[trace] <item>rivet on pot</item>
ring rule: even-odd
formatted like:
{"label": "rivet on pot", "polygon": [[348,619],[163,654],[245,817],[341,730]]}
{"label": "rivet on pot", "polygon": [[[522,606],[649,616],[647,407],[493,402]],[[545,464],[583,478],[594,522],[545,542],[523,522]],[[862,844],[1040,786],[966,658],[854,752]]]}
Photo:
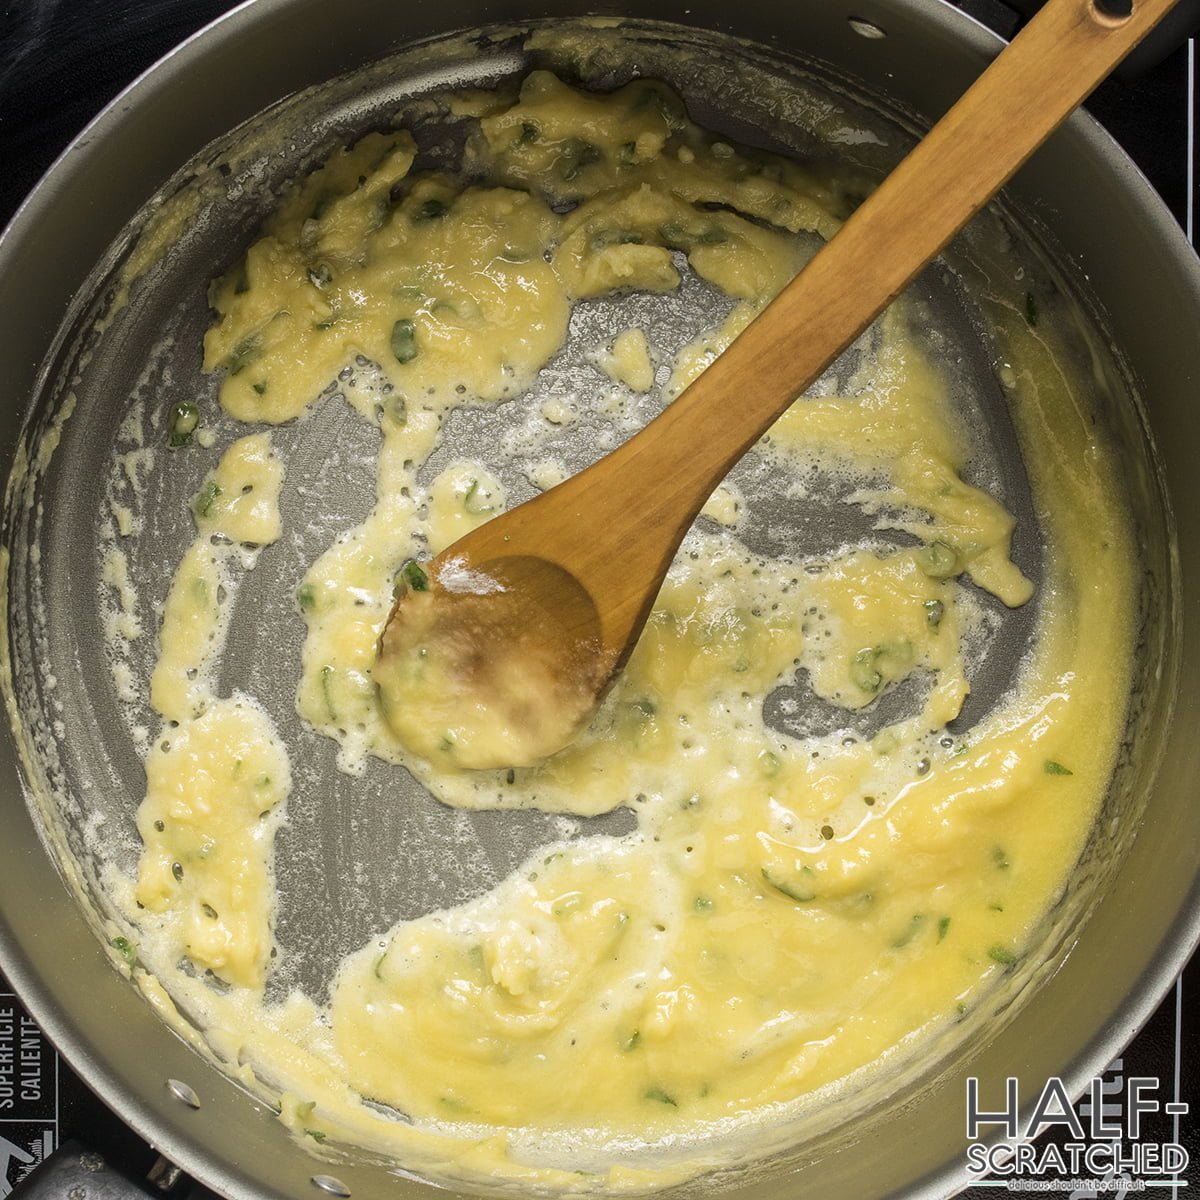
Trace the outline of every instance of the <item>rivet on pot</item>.
{"label": "rivet on pot", "polygon": [[886,31],[880,26],[870,21],[855,17],[850,17],[846,20],[853,31],[864,38],[873,39],[882,39],[888,36]]}
{"label": "rivet on pot", "polygon": [[167,1081],[168,1090],[179,1100],[193,1109],[199,1109],[202,1104],[195,1090],[190,1085],[170,1077]]}
{"label": "rivet on pot", "polygon": [[335,1196],[346,1198],[351,1196],[350,1189],[336,1177],[322,1174],[312,1176],[311,1181],[315,1186]]}

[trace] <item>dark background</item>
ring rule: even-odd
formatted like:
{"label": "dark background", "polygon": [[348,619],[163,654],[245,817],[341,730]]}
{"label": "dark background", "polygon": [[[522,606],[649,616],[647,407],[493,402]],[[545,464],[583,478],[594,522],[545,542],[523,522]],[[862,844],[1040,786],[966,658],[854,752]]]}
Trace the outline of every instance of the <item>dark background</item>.
{"label": "dark background", "polygon": [[[5,225],[24,197],[69,142],[108,101],[162,55],[235,4],[229,0],[0,0],[0,226]],[[1138,63],[1104,84],[1086,106],[1133,158],[1186,230],[1194,182],[1195,149],[1189,136],[1197,105],[1191,83],[1192,53],[1176,29],[1159,45],[1151,46]],[[1120,1072],[1161,1078],[1164,1098],[1169,1098],[1178,1069],[1183,1100],[1200,1101],[1200,961],[1196,961],[1124,1057]],[[142,1178],[155,1162],[155,1153],[126,1129],[46,1046],[45,1079],[55,1081],[54,1137],[83,1137],[129,1174]],[[1008,38],[1037,0],[961,0],[957,6]],[[27,1111],[27,1127],[0,1120],[0,1138],[50,1127],[49,1115]],[[1200,1171],[1200,1142],[1194,1114],[1181,1118],[1182,1139]],[[1200,0],[1182,0],[1176,24],[1200,25]],[[0,977],[0,1014],[22,1012]],[[1147,1131],[1152,1140],[1170,1140],[1173,1131],[1166,1120]],[[170,1194],[201,1194],[184,1180]],[[995,1191],[971,1189],[967,1196],[992,1197]],[[0,1198],[6,1194],[7,1182],[0,1167]],[[11,1182],[25,1172],[9,1171]]]}

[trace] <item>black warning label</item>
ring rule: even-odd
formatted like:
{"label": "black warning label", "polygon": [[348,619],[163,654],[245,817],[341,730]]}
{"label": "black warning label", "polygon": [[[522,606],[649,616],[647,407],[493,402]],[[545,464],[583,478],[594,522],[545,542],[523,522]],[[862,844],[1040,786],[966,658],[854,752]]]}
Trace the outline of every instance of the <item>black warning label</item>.
{"label": "black warning label", "polygon": [[0,1200],[8,1196],[13,1188],[53,1152],[57,1143],[57,1053],[13,995],[0,991]]}

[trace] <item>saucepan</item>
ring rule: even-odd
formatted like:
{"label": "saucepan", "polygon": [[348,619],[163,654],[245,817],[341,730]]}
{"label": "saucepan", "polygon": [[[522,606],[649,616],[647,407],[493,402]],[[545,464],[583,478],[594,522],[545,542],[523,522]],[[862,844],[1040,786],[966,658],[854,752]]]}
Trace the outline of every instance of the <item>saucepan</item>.
{"label": "saucepan", "polygon": [[[844,151],[866,171],[884,171],[910,137],[948,107],[999,49],[997,38],[940,0],[816,0],[787,6],[759,0],[735,10],[711,0],[656,0],[632,17],[608,4],[586,13],[567,1],[396,6],[379,0],[254,0],[181,47],[112,105],[67,152],[20,211],[0,244],[0,362],[11,395],[5,418],[6,725],[0,755],[5,833],[0,845],[0,962],[21,996],[77,1070],[117,1112],[183,1170],[225,1196],[434,1195],[442,1189],[395,1162],[330,1148],[325,1163],[307,1152],[230,1065],[221,1071],[182,1018],[162,1020],[163,998],[119,968],[104,881],[137,858],[131,816],[144,785],[138,739],[119,705],[122,676],[111,661],[125,593],[104,553],[113,449],[140,498],[144,535],[128,566],[150,614],[160,607],[184,537],[170,519],[199,480],[177,479],[120,439],[130,412],[179,400],[204,383],[198,367],[209,280],[233,264],[253,238],[272,194],[327,153],[434,88],[490,86],[528,70],[557,38],[584,82],[613,87],[637,73],[666,77],[700,122],[746,144],[802,150],[816,127],[847,130],[844,113],[880,113],[898,135],[845,140]],[[1180,232],[1144,180],[1091,120],[1077,114],[1008,188],[1002,206],[1095,335],[1088,369],[1116,397],[1104,416],[1120,446],[1139,543],[1138,672],[1114,782],[1083,856],[1043,934],[1038,955],[994,998],[986,1021],[947,1056],[934,1055],[869,1104],[751,1165],[680,1185],[680,1194],[946,1197],[965,1182],[965,1081],[998,1103],[1011,1076],[1026,1111],[1052,1076],[1077,1093],[1122,1049],[1173,981],[1200,936],[1200,850],[1192,810],[1199,763],[1200,517],[1187,489],[1200,447],[1194,400],[1199,372],[1200,270]],[[291,899],[277,932],[289,964],[279,986],[322,987],[329,948],[355,928],[458,903],[563,831],[540,813],[472,813],[465,833],[390,775],[340,776],[327,761],[293,797],[281,876]],[[300,653],[296,614],[266,592],[251,598],[259,619],[234,629],[232,647],[261,692],[295,696],[285,663]],[[334,415],[297,426],[288,449],[314,478],[333,479],[329,513],[363,512],[355,429]],[[630,824],[619,811],[574,833],[621,833]],[[130,649],[123,667],[136,679],[147,637]],[[455,859],[467,837],[472,874]]]}

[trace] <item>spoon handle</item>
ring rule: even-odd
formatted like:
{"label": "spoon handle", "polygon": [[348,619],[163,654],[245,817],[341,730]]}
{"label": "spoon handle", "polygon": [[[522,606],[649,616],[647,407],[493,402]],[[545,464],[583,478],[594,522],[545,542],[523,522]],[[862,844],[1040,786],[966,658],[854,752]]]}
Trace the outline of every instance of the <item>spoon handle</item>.
{"label": "spoon handle", "polygon": [[[766,430],[1002,186],[1171,7],[1176,0],[1132,0],[1130,16],[1111,16],[1104,8],[1119,8],[1119,0],[1051,0],[798,275],[711,367],[643,434],[646,445],[631,447],[630,466],[640,461],[653,475],[664,513],[683,499],[664,495],[664,476],[678,475],[680,489],[695,489],[690,501],[698,508],[727,471]],[[671,446],[686,447],[686,457],[679,462]]]}
{"label": "spoon handle", "polygon": [[600,659],[607,679],[624,664],[680,543],[704,502],[738,459],[995,193],[1046,138],[1171,8],[1177,0],[1051,0],[798,275],[699,378],[646,428],[584,471],[474,531],[441,556],[478,565],[497,558],[525,556],[560,566],[594,602],[577,613],[581,628],[599,622]]}
{"label": "spoon handle", "polygon": [[[586,551],[571,547],[571,568],[589,588],[605,581],[587,578],[586,558],[611,570],[613,546],[624,543],[623,555],[648,560],[628,563],[632,579],[666,566],[695,515],[733,464],[995,193],[1174,4],[1176,0],[1132,0],[1130,15],[1110,15],[1121,0],[1051,0],[788,286],[663,414],[622,446],[560,487],[575,492],[581,514],[601,504],[614,517]],[[611,503],[635,495],[637,504]]]}

